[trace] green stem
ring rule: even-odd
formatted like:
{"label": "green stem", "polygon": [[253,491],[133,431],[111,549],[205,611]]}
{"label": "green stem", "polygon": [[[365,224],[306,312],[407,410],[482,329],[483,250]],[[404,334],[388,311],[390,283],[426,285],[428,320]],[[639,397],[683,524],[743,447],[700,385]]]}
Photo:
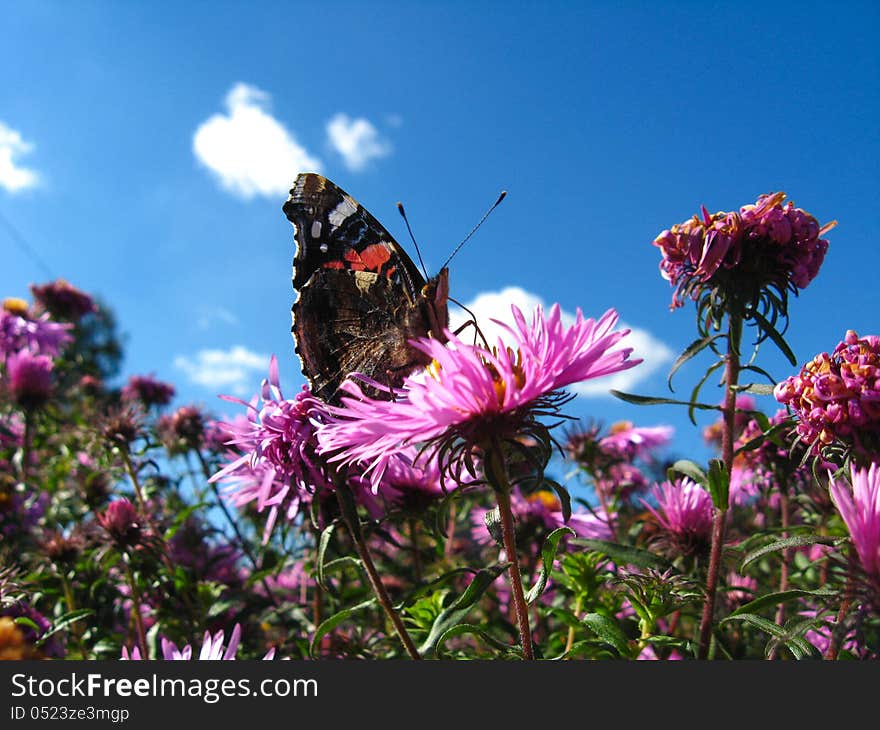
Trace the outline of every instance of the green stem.
{"label": "green stem", "polygon": [[341,479],[336,479],[336,493],[342,516],[354,543],[359,557],[367,573],[369,581],[379,603],[394,627],[410,659],[417,660],[421,658],[399,615],[394,608],[374,564],[360,528],[360,523],[353,497],[347,484]]}
{"label": "green stem", "polygon": [[[574,643],[576,631],[575,626],[569,626],[564,653],[567,654],[572,648]],[[574,610],[574,615],[579,618],[580,613],[582,610],[582,595],[579,594],[576,599]]]}
{"label": "green stem", "polygon": [[510,492],[506,490],[496,490],[495,494],[498,504],[504,546],[507,558],[510,563],[509,574],[515,612],[524,658],[528,660],[534,659],[534,655],[527,606],[524,595],[521,575],[515,541],[515,529],[510,499]]}
{"label": "green stem", "polygon": [[23,484],[28,485],[29,475],[28,469],[30,460],[33,422],[33,416],[30,408],[25,408],[24,413],[24,426],[22,438],[22,448],[20,470],[20,477]]}
{"label": "green stem", "polygon": [[135,579],[131,566],[126,556],[125,560],[132,601],[132,614],[134,619],[139,646],[143,660],[148,659],[148,651],[146,638],[141,611],[141,601],[140,592]]}
{"label": "green stem", "polygon": [[[723,409],[722,457],[727,477],[732,473],[734,451],[736,407],[736,390],[740,369],[740,347],[742,335],[742,320],[739,315],[728,314],[727,347],[725,377],[725,399]],[[701,618],[697,659],[707,659],[711,640],[717,587],[719,577],[728,504],[715,506],[712,529],[710,555],[706,583],[706,597]]]}
{"label": "green stem", "polygon": [[[66,573],[62,568],[58,569],[61,580],[67,608],[70,613],[76,610],[76,604],[72,588]],[[73,624],[70,629],[79,648],[82,660],[88,658],[82,636],[82,630],[78,623]]]}

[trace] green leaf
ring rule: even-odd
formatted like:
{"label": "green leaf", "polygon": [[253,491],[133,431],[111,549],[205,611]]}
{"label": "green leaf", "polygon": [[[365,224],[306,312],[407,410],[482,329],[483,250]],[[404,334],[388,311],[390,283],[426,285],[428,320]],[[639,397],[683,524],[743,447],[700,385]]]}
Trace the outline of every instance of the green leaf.
{"label": "green leaf", "polygon": [[360,559],[353,556],[342,556],[324,564],[323,569],[324,575],[343,569],[348,566],[354,567],[357,571],[365,571],[362,561]]}
{"label": "green leaf", "polygon": [[775,387],[771,384],[757,383],[751,383],[738,388],[738,391],[744,393],[748,393],[756,395],[772,395]]}
{"label": "green leaf", "polygon": [[518,651],[518,647],[512,646],[490,635],[481,627],[470,624],[458,624],[445,631],[436,643],[436,654],[438,659],[445,658],[442,647],[446,641],[457,636],[468,635],[473,635],[478,637],[491,647],[505,654],[518,658],[522,658],[522,652]]}
{"label": "green leaf", "polygon": [[400,611],[413,604],[420,598],[432,592],[437,588],[449,583],[454,579],[463,575],[472,575],[476,573],[476,569],[463,567],[454,569],[447,572],[427,583],[418,587],[408,595],[405,599],[395,606],[395,610]]}
{"label": "green leaf", "polygon": [[[705,383],[712,375],[716,371],[725,365],[724,359],[712,364],[706,371],[694,387],[691,393],[690,403],[696,404],[700,391]],[[694,407],[688,407],[688,418],[695,427],[697,424],[696,416]]]}
{"label": "green leaf", "polygon": [[316,568],[316,581],[321,588],[328,591],[328,587],[325,581],[324,566],[324,562],[326,551],[329,545],[334,530],[336,526],[336,522],[332,522],[321,531],[319,538],[315,562]]}
{"label": "green leaf", "polygon": [[600,639],[613,647],[622,656],[628,656],[630,652],[629,641],[627,637],[617,624],[606,616],[598,613],[589,613],[583,617],[582,622],[588,626]]}
{"label": "green leaf", "polygon": [[715,340],[724,336],[721,334],[715,334],[695,340],[684,350],[671,367],[667,379],[667,385],[672,392],[672,378],[679,368],[695,356],[709,345]]}
{"label": "green leaf", "polygon": [[734,611],[720,623],[723,623],[732,618],[744,613],[755,613],[768,606],[774,606],[799,598],[808,596],[824,598],[829,598],[837,595],[835,591],[820,590],[790,589],[785,591],[770,593],[759,597],[745,604]]}
{"label": "green leaf", "polygon": [[542,483],[550,486],[559,498],[564,522],[567,523],[571,516],[571,498],[569,492],[565,487],[554,480],[550,479],[544,478]]}
{"label": "green leaf", "polygon": [[748,554],[743,560],[740,566],[740,573],[744,570],[746,566],[763,556],[770,553],[790,548],[802,547],[817,544],[821,544],[834,546],[841,540],[825,536],[815,535],[799,535],[774,541],[755,550]]}
{"label": "green leaf", "polygon": [[786,636],[784,629],[766,618],[749,613],[742,613],[744,614],[731,615],[722,620],[721,624],[731,621],[740,621],[750,624],[763,631],[777,638],[785,640]]}
{"label": "green leaf", "polygon": [[322,638],[335,628],[339,624],[358,612],[376,604],[376,599],[372,598],[354,606],[343,609],[325,620],[318,626],[310,643],[309,652],[312,657],[315,657],[316,650]]}
{"label": "green leaf", "polygon": [[667,470],[670,481],[674,481],[673,473],[679,473],[685,475],[704,487],[708,487],[709,483],[709,479],[707,475],[700,466],[691,460],[682,459],[673,463]]}
{"label": "green leaf", "polygon": [[708,485],[708,490],[712,498],[713,504],[717,510],[727,510],[729,506],[729,477],[721,459],[711,459],[709,462]]}
{"label": "green leaf", "polygon": [[25,626],[35,631],[38,635],[42,628],[37,624],[30,618],[26,616],[21,616],[14,619],[14,624]]}
{"label": "green leaf", "polygon": [[626,393],[613,389],[609,391],[611,395],[623,401],[637,405],[681,405],[703,410],[720,410],[720,406],[700,403],[695,403],[667,398],[644,396]]}
{"label": "green leaf", "polygon": [[782,336],[766,318],[755,309],[750,314],[763,333],[769,337],[785,356],[791,365],[796,368],[798,361],[787,343]]}
{"label": "green leaf", "polygon": [[576,532],[572,528],[563,526],[552,531],[547,537],[542,547],[542,563],[539,577],[537,583],[531,588],[526,596],[527,603],[531,604],[542,595],[554,563],[559,543],[563,536],[567,535],[576,536]]}
{"label": "green leaf", "polygon": [[440,638],[451,628],[463,620],[487,589],[501,574],[507,570],[509,562],[486,569],[482,569],[475,573],[470,583],[463,593],[441,612],[435,620],[427,637],[419,649],[419,654],[425,656],[432,652]]}
{"label": "green leaf", "polygon": [[626,565],[631,564],[641,568],[667,568],[669,564],[668,560],[643,549],[603,540],[588,538],[574,538],[571,542],[576,545],[584,546],[596,552],[602,553],[619,565]]}
{"label": "green leaf", "polygon": [[81,608],[62,614],[53,624],[52,628],[40,637],[34,644],[39,647],[49,638],[58,632],[64,629],[78,620],[90,615],[94,614],[94,610],[89,608]]}

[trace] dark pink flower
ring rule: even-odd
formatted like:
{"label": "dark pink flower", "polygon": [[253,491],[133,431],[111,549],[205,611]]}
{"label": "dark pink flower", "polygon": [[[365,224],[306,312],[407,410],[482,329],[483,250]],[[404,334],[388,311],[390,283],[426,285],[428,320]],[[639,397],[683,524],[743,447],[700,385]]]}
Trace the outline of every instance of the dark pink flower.
{"label": "dark pink flower", "polygon": [[97,307],[92,298],[63,279],[58,280],[42,285],[31,285],[30,289],[37,304],[57,318],[70,321],[75,321],[90,313],[97,312]]}
{"label": "dark pink flower", "polygon": [[850,329],[831,354],[823,352],[804,365],[800,373],[781,382],[774,389],[775,399],[791,408],[798,419],[797,432],[806,444],[811,445],[813,454],[819,454],[824,446],[835,444],[854,449],[861,455],[870,457],[880,452],[880,337],[871,335],[860,337]]}
{"label": "dark pink flower", "polygon": [[[332,462],[363,465],[377,488],[393,456],[419,443],[458,439],[464,442],[470,458],[470,449],[493,434],[502,440],[515,440],[524,436],[523,426],[537,415],[557,413],[561,389],[571,384],[625,370],[642,362],[629,359],[632,349],[611,350],[629,331],[612,331],[617,322],[617,313],[611,309],[599,320],[585,319],[579,309],[574,326],[564,328],[559,307],[554,305],[546,319],[539,306],[529,326],[519,309],[512,307],[516,328],[508,328],[515,341],[515,350],[501,343],[492,351],[464,342],[449,331],[447,345],[429,337],[412,342],[433,361],[427,369],[409,376],[391,400],[377,400],[361,395],[357,387],[349,383],[351,393],[362,397],[342,397],[343,407],[328,407],[328,421],[317,430],[320,449]],[[454,474],[463,474],[460,461],[450,465]]]}
{"label": "dark pink flower", "polygon": [[144,532],[141,519],[132,503],[126,497],[112,501],[103,512],[97,515],[98,522],[110,536],[115,543],[121,547],[128,547],[136,545],[140,542]]}
{"label": "dark pink flower", "polygon": [[194,406],[182,406],[170,415],[163,415],[157,420],[156,428],[161,440],[171,454],[184,454],[191,451],[200,449],[205,428],[203,415],[200,409]]}
{"label": "dark pink flower", "polygon": [[122,389],[121,394],[123,399],[130,402],[137,401],[147,408],[155,405],[160,406],[166,405],[171,402],[175,394],[175,388],[170,384],[158,380],[151,376],[133,375]]}
{"label": "dark pink flower", "polygon": [[50,357],[43,355],[33,355],[27,348],[17,352],[13,353],[7,358],[6,369],[7,386],[11,397],[14,402],[26,409],[38,407],[45,403],[50,397],[52,390],[52,377],[53,363]]}
{"label": "dark pink flower", "polygon": [[754,305],[759,299],[761,290],[769,286],[780,292],[805,288],[817,274],[826,254],[828,241],[820,237],[837,224],[835,221],[821,228],[813,216],[795,207],[791,201],[784,205],[785,193],[780,192],[760,196],[755,204],[742,206],[738,212],[717,212],[710,215],[704,206],[699,215],[660,233],[652,243],[661,250],[660,274],[676,288],[672,300],[672,308],[682,306],[687,298],[698,299],[704,290],[714,287],[737,293],[741,301]]}

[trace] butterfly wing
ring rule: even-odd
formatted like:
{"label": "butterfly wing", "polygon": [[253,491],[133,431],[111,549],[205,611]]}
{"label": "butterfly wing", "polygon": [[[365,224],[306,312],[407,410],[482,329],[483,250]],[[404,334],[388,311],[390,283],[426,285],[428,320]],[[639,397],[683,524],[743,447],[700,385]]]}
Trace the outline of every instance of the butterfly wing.
{"label": "butterfly wing", "polygon": [[294,261],[293,286],[299,292],[316,270],[323,268],[374,271],[385,275],[400,285],[412,302],[416,300],[425,284],[424,277],[403,249],[379,222],[362,206],[348,194],[326,178],[315,173],[302,173],[296,179],[283,209],[289,221],[295,225],[297,249]]}
{"label": "butterfly wing", "polygon": [[297,177],[283,211],[295,227],[296,250],[292,284],[299,294],[293,306],[293,334],[303,373],[309,381],[314,394],[327,402],[338,403],[339,387],[350,372],[360,372],[388,385],[398,385],[405,375],[424,360],[423,354],[409,345],[409,338],[426,336],[432,328],[433,304],[426,301],[424,293],[426,282],[412,260],[380,223],[354,199],[326,178],[313,173],[304,173]]}

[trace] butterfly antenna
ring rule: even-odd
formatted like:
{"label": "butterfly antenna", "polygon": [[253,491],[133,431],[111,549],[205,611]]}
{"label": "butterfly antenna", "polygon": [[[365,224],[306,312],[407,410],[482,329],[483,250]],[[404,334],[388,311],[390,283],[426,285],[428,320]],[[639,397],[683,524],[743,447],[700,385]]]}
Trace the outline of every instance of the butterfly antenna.
{"label": "butterfly antenna", "polygon": [[415,239],[409,223],[402,203],[398,201],[397,206],[399,211],[404,221],[410,237],[415,248],[418,259],[423,271],[425,279],[430,279],[423,261],[419,247]]}
{"label": "butterfly antenna", "polygon": [[507,195],[507,191],[502,191],[495,202],[486,212],[479,221],[473,228],[456,247],[444,263],[440,270],[446,267],[451,260],[488,217],[494,210],[504,199]]}

